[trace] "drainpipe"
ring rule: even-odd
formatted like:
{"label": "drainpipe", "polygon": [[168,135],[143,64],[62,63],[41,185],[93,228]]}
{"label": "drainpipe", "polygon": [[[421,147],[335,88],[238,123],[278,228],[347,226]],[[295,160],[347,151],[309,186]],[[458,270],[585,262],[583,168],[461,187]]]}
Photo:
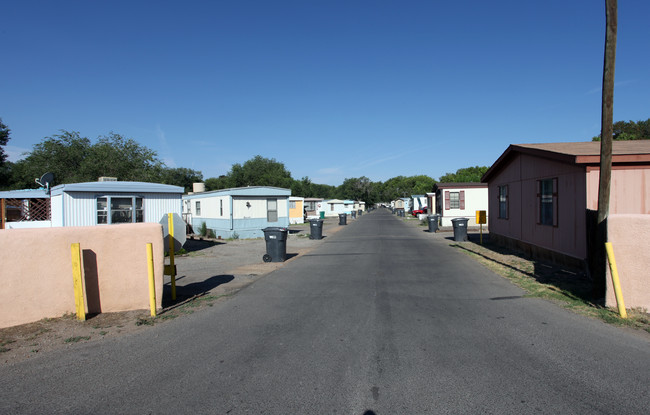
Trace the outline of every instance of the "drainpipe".
{"label": "drainpipe", "polygon": [[233,208],[233,196],[229,196],[230,215],[230,230],[233,230],[234,228]]}

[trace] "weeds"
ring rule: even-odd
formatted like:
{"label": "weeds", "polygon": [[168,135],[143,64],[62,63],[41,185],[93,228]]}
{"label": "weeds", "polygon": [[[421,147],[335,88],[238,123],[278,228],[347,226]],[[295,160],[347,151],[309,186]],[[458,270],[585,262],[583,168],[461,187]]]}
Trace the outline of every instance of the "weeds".
{"label": "weeds", "polygon": [[624,319],[619,316],[616,310],[604,307],[591,298],[592,284],[584,275],[560,267],[542,263],[512,252],[503,252],[498,248],[487,245],[479,246],[472,243],[451,244],[498,274],[508,279],[528,293],[524,297],[541,298],[555,303],[567,309],[577,313],[599,319],[607,323],[646,331],[650,333],[650,317],[645,310],[634,309],[628,311],[628,318]]}

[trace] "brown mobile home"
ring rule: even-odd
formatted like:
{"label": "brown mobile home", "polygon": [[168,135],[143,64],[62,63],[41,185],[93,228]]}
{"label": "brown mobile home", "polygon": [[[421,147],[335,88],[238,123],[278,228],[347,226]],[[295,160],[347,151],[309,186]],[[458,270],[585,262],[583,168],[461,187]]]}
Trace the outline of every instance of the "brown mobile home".
{"label": "brown mobile home", "polygon": [[[600,142],[576,142],[570,143],[523,144],[509,146],[483,177],[482,181],[488,183],[489,203],[489,227],[492,240],[505,245],[513,245],[540,257],[582,266],[588,255],[587,238],[587,210],[597,210],[600,152]],[[613,150],[610,207],[610,214],[650,214],[650,140],[613,142]]]}

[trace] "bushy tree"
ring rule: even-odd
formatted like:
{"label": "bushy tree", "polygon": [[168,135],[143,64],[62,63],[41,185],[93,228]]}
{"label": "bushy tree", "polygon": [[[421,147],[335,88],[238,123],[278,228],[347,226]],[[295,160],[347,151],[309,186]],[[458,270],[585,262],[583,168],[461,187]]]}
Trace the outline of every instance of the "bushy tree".
{"label": "bushy tree", "polygon": [[41,143],[36,144],[26,158],[11,165],[10,188],[35,188],[34,179],[40,177],[48,171],[54,174],[54,185],[69,183],[95,181],[101,176],[115,177],[121,181],[138,181],[164,183],[181,186],[189,191],[193,182],[201,181],[203,176],[200,172],[184,168],[167,168],[159,159],[156,152],[138,143],[134,140],[111,132],[108,136],[100,136],[95,144],[78,132],[62,130],[60,134],[45,138]]}
{"label": "bushy tree", "polygon": [[233,187],[258,186],[271,186],[285,188],[290,188],[293,181],[291,174],[285,167],[283,163],[257,155],[254,158],[247,161],[242,165],[238,163],[233,165],[228,175]]}
{"label": "bushy tree", "polygon": [[10,138],[10,129],[3,123],[0,117],[0,189],[4,189],[9,185],[10,171],[12,165],[13,164],[7,161],[7,156],[5,152],[3,147],[6,146]]}
{"label": "bushy tree", "polygon": [[[613,124],[613,140],[623,141],[632,140],[645,140],[650,139],[650,119],[635,122],[633,121],[618,121]],[[592,141],[600,141],[601,137],[599,135],[592,138]]]}
{"label": "bushy tree", "polygon": [[458,169],[455,173],[447,173],[439,178],[439,182],[444,183],[463,183],[480,182],[483,175],[490,168],[486,166],[473,166],[475,167],[470,167]]}
{"label": "bushy tree", "polygon": [[164,168],[161,172],[160,183],[174,185],[184,187],[186,193],[192,191],[193,183],[202,182],[203,176],[201,172],[187,168],[180,167],[178,168]]}

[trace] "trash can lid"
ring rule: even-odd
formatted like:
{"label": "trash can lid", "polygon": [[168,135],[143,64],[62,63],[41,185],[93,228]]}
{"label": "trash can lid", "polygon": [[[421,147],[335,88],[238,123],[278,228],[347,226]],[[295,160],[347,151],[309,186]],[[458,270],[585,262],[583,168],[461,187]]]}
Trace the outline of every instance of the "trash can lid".
{"label": "trash can lid", "polygon": [[274,232],[272,231],[281,232],[287,232],[288,230],[287,228],[281,227],[268,227],[261,230],[264,232]]}

